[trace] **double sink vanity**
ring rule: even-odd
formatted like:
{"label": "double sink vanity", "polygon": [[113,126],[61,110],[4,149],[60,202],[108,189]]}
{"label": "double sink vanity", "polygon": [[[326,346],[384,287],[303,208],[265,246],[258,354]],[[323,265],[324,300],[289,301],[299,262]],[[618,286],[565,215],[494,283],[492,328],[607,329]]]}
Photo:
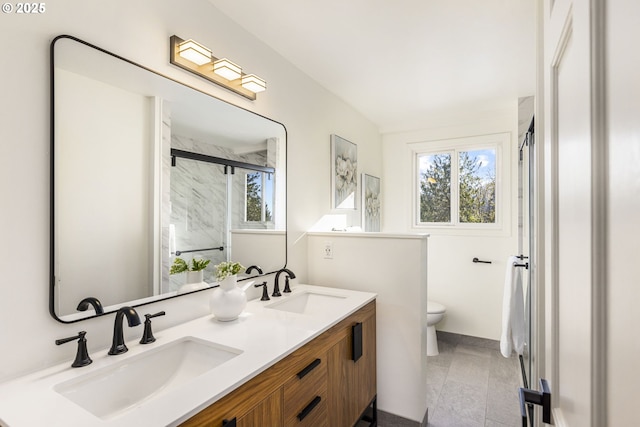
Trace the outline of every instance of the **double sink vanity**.
{"label": "double sink vanity", "polygon": [[[283,271],[287,263],[286,202],[286,130],[282,124],[224,101],[73,36],[61,35],[51,41],[51,265],[49,311],[58,322],[69,324],[118,313],[114,336],[122,337],[122,316],[133,317],[137,307],[189,294],[180,292],[183,279],[169,274],[174,257],[202,257],[214,264],[231,260],[257,268],[260,278]],[[89,353],[79,351],[82,357],[0,384],[0,427],[69,426],[141,427],[174,426],[333,426],[353,426],[363,417],[376,425],[376,294],[300,284],[292,292],[270,301],[250,300],[238,319],[223,323],[210,314],[154,333],[156,342],[114,339],[115,350],[92,348],[92,333],[87,334]],[[59,339],[56,345],[79,338],[79,350],[85,350],[84,331],[76,337]],[[199,282],[212,283],[210,268]],[[211,289],[194,291],[209,299]],[[246,206],[260,206],[259,212],[247,211]],[[96,304],[89,310],[87,300]]]}
{"label": "double sink vanity", "polygon": [[93,363],[84,368],[72,368],[69,362],[0,385],[0,425],[11,427],[32,426],[179,426],[353,426],[370,405],[375,405],[376,381],[375,294],[307,285],[297,285],[291,294],[269,301],[252,300],[238,319],[231,322],[220,322],[210,315],[155,333],[156,343],[141,346],[137,341],[127,343],[129,352],[115,357],[107,355],[107,349],[91,352]]}

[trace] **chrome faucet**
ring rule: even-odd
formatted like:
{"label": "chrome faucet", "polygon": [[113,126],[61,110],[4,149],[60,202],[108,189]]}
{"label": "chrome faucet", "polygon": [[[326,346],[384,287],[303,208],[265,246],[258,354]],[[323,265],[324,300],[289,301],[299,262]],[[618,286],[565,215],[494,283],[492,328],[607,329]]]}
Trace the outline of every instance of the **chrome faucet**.
{"label": "chrome faucet", "polygon": [[295,274],[290,270],[286,268],[283,268],[277,272],[274,281],[274,289],[272,295],[272,297],[277,297],[281,296],[281,294],[279,288],[279,278],[282,273],[286,273],[288,278],[294,279],[296,278]]}
{"label": "chrome faucet", "polygon": [[108,353],[110,355],[118,355],[129,351],[124,342],[123,331],[123,317],[126,315],[130,328],[141,324],[140,319],[136,311],[131,307],[125,306],[120,308],[116,314],[114,325],[114,331],[112,345]]}

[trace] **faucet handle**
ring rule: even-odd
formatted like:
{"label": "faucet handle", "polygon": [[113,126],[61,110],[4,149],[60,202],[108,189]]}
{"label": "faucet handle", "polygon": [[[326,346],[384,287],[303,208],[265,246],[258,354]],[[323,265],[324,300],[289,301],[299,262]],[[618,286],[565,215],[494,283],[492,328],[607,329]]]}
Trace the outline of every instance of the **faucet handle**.
{"label": "faucet handle", "polygon": [[74,367],[82,367],[91,364],[92,360],[89,356],[86,343],[87,343],[85,336],[87,331],[80,331],[78,335],[66,338],[56,340],[54,344],[59,345],[73,341],[78,340],[78,346],[76,356],[74,361],[71,366]]}
{"label": "faucet handle", "polygon": [[148,344],[154,342],[156,340],[152,333],[151,322],[151,318],[166,315],[165,311],[161,311],[154,314],[145,314],[144,331],[141,339],[139,344]]}
{"label": "faucet handle", "polygon": [[265,280],[265,282],[258,284],[254,284],[254,287],[263,287],[262,298],[261,296],[261,301],[269,301],[270,299],[268,293],[267,287],[267,283]]}

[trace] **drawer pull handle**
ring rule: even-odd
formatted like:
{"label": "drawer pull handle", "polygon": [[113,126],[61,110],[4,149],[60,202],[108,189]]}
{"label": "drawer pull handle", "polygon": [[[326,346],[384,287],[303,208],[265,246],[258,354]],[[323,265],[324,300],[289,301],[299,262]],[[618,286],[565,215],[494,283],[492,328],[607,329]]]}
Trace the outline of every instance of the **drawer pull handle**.
{"label": "drawer pull handle", "polygon": [[236,427],[236,417],[234,417],[234,418],[230,420],[226,419],[225,418],[222,422],[222,426],[225,427]]}
{"label": "drawer pull handle", "polygon": [[316,359],[297,374],[297,378],[301,379],[308,374],[314,369],[321,363],[321,359]]}
{"label": "drawer pull handle", "polygon": [[352,326],[352,361],[357,362],[363,354],[363,338],[362,323],[357,323]]}
{"label": "drawer pull handle", "polygon": [[319,404],[321,400],[321,396],[316,396],[297,416],[300,422],[301,421]]}

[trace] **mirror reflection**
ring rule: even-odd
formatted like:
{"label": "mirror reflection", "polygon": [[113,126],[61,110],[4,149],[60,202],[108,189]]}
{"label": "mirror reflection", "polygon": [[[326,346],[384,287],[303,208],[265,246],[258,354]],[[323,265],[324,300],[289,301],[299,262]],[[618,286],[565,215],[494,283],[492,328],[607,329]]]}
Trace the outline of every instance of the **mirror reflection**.
{"label": "mirror reflection", "polygon": [[[212,286],[215,282],[215,264],[232,259],[246,266],[257,265],[266,273],[278,270],[286,264],[286,132],[283,125],[212,97],[75,38],[61,35],[52,44],[52,267],[50,311],[59,321],[70,322],[96,315],[95,304],[80,303],[88,297],[97,300],[106,314],[125,304],[134,306]],[[190,265],[209,260],[196,286],[187,283],[194,280],[190,273],[169,274],[177,257]]]}

